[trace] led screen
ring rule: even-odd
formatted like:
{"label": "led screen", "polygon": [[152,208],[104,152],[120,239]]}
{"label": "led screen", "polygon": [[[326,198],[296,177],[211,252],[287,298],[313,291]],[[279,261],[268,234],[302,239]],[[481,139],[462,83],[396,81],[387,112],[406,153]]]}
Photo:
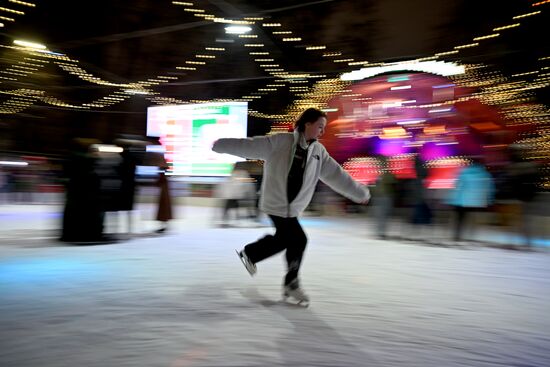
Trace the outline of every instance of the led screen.
{"label": "led screen", "polygon": [[161,106],[149,107],[147,113],[147,136],[158,137],[165,150],[165,157],[169,167],[168,174],[175,175],[198,176],[222,176],[229,175],[235,162],[244,160],[240,158],[225,154],[217,154],[211,150],[212,145],[217,139],[226,137],[237,138],[245,138],[247,134],[247,102],[228,102],[224,103],[211,103]]}

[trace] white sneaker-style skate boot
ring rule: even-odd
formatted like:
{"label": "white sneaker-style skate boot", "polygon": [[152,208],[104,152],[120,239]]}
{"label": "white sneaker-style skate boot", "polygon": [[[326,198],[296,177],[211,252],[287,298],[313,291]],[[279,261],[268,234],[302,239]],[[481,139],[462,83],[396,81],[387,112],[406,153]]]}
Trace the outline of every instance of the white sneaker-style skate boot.
{"label": "white sneaker-style skate boot", "polygon": [[236,250],[237,254],[248,272],[252,277],[257,271],[257,269],[255,264],[250,261],[244,250],[240,251]]}
{"label": "white sneaker-style skate boot", "polygon": [[309,305],[310,299],[305,293],[302,288],[299,287],[298,281],[295,281],[283,287],[283,297],[284,301],[287,301],[289,297],[299,305],[307,307]]}

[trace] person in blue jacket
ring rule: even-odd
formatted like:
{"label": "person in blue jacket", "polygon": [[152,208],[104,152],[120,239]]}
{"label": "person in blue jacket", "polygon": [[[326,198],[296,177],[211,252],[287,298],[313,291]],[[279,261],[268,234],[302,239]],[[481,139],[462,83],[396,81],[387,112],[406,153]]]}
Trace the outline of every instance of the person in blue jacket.
{"label": "person in blue jacket", "polygon": [[293,298],[299,302],[309,302],[309,298],[300,287],[298,275],[307,241],[307,237],[297,219],[310,203],[319,179],[337,192],[358,203],[367,203],[370,197],[368,188],[354,180],[329,154],[323,145],[316,140],[324,133],[327,122],[326,114],[318,109],[311,108],[304,111],[295,124],[294,132],[252,137],[244,139],[229,138],[216,140],[212,149],[219,153],[226,153],[246,158],[263,160],[264,164],[260,203],[260,209],[268,214],[275,227],[275,234],[266,236],[248,245],[238,253],[248,272],[253,276],[256,272],[256,264],[261,261],[285,250],[288,270],[284,280],[283,296]]}
{"label": "person in blue jacket", "polygon": [[486,169],[478,157],[471,157],[471,164],[461,170],[456,181],[454,189],[451,191],[448,203],[454,207],[455,215],[455,222],[453,239],[456,241],[461,241],[463,228],[468,216],[471,212],[480,211],[485,209],[493,204],[495,192],[494,180],[491,175]]}

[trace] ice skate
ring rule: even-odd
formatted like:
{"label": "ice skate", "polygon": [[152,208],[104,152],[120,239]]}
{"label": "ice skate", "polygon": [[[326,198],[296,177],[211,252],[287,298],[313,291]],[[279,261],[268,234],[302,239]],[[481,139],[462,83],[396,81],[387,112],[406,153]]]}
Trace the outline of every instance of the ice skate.
{"label": "ice skate", "polygon": [[283,287],[283,300],[286,302],[293,303],[301,306],[308,307],[310,300],[308,296],[304,292],[296,283],[292,283]]}
{"label": "ice skate", "polygon": [[251,276],[253,276],[257,271],[256,265],[250,261],[244,250],[242,251],[235,250],[241,261]]}

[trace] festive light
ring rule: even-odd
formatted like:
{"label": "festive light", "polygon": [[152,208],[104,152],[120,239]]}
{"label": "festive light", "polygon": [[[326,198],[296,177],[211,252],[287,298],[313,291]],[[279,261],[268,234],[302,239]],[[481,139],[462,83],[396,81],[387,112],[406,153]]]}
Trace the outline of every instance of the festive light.
{"label": "festive light", "polygon": [[36,5],[32,3],[20,1],[18,0],[9,0],[9,2],[14,3],[20,5],[31,7],[36,7]]}
{"label": "festive light", "polygon": [[[210,14],[200,14],[204,12],[193,13],[193,15],[215,22],[227,22],[233,24],[253,24],[253,21],[258,20],[253,18],[244,18],[244,21],[230,20],[216,17]],[[293,78],[291,73],[284,71],[278,73],[274,73],[275,70],[269,70],[276,76],[277,74],[287,79],[287,82],[293,83],[294,82],[301,82],[301,80]],[[458,50],[455,50],[447,52],[439,53],[433,56],[420,58],[416,60],[418,62],[424,60],[432,60],[440,56],[450,54],[458,53]],[[150,79],[146,82],[138,82],[132,84],[136,85],[156,85],[155,82],[167,82],[159,76],[158,79]],[[49,55],[47,57],[56,60],[64,60],[72,62],[75,62],[61,54],[53,54],[48,51]],[[539,80],[533,88],[539,88],[545,80],[542,76],[536,80]],[[330,52],[322,55],[325,57],[332,57],[341,55],[341,52],[335,52],[330,56]],[[349,66],[356,65],[364,65],[369,63],[366,61],[362,61],[360,62],[351,62]],[[177,5],[194,6],[194,3],[172,2]],[[517,16],[518,18],[534,15],[530,13]],[[245,45],[245,47],[264,47],[258,44],[254,46],[250,45]],[[517,25],[509,25],[500,29],[507,29]],[[490,37],[482,36],[477,39],[487,39],[481,37],[493,38],[497,36]],[[323,49],[327,46],[317,46],[319,47],[314,49]],[[307,78],[321,77],[319,76],[309,75]],[[89,77],[90,81],[96,80],[96,77]],[[280,23],[277,23],[276,27],[280,27]],[[383,66],[386,64],[373,64]],[[347,60],[345,59],[339,59],[338,62],[342,62],[339,60]],[[111,83],[114,84],[121,84],[119,83]],[[457,48],[462,46],[456,46]],[[336,63],[336,60],[332,61]],[[185,63],[191,63],[190,61]],[[281,71],[278,68],[277,71]],[[483,81],[478,83],[484,83]]]}
{"label": "festive light", "polygon": [[390,90],[397,90],[410,89],[413,87],[410,85],[405,85],[401,86],[396,86],[390,87]]}
{"label": "festive light", "polygon": [[22,40],[14,40],[13,42],[14,44],[22,47],[34,49],[43,50],[47,49],[47,47],[45,45],[33,42],[26,41]]}
{"label": "festive light", "polygon": [[457,46],[455,46],[454,49],[459,50],[457,49],[462,49],[467,48],[474,47],[479,45],[479,43],[470,43],[472,44],[468,44]]}
{"label": "festive light", "polygon": [[517,27],[521,25],[521,23],[516,23],[512,24],[504,26],[493,28],[493,31],[499,31],[508,29]]}
{"label": "festive light", "polygon": [[499,36],[501,34],[497,33],[496,33],[488,35],[473,38],[474,41],[484,40],[486,39],[495,38]]}
{"label": "festive light", "polygon": [[248,26],[227,26],[229,27],[225,27],[225,32],[229,34],[244,34],[249,32],[252,31],[252,28]]}
{"label": "festive light", "polygon": [[335,57],[340,56],[343,54],[340,52],[328,52],[330,53],[325,53],[321,56],[326,57]]}
{"label": "festive light", "polygon": [[0,163],[0,165],[11,166],[28,166],[29,164],[28,162],[20,161],[9,161],[1,160]]}
{"label": "festive light", "polygon": [[531,16],[540,14],[542,12],[540,11],[537,11],[529,13],[516,16],[513,17],[513,19],[519,19]]}
{"label": "festive light", "polygon": [[454,50],[452,51],[443,52],[439,53],[436,53],[435,56],[444,56],[454,54],[460,53],[459,52],[458,50]]}
{"label": "festive light", "polygon": [[382,73],[405,70],[425,72],[446,76],[460,74],[464,73],[465,70],[463,66],[457,64],[440,61],[427,61],[423,62],[408,62],[388,64],[383,66],[365,68],[347,73],[342,74],[340,78],[345,81],[354,80],[359,80],[374,76]]}
{"label": "festive light", "polygon": [[24,15],[25,13],[21,11],[11,9],[3,7],[0,7],[0,10],[3,11],[19,15]]}

